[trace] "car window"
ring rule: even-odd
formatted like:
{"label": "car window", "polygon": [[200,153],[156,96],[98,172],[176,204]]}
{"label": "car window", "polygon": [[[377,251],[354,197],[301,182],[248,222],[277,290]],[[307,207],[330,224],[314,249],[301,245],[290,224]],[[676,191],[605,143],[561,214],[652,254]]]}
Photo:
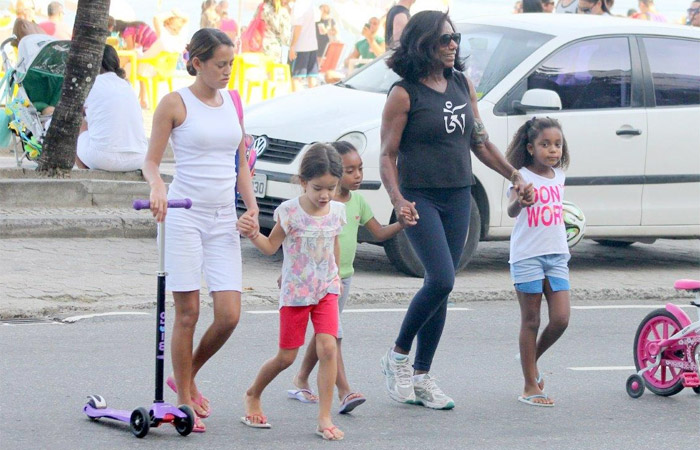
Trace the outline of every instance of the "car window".
{"label": "car window", "polygon": [[551,35],[500,27],[470,25],[461,30],[463,35],[460,50],[462,57],[466,57],[466,68],[465,72],[474,85],[479,99],[486,94],[527,57],[553,37]]}
{"label": "car window", "polygon": [[563,110],[630,107],[631,73],[631,63],[628,39],[624,37],[594,39],[576,42],[559,51],[540,64],[527,80],[527,89],[547,89],[556,91],[560,96]]}
{"label": "car window", "polygon": [[[462,33],[462,41],[460,47],[460,57],[465,58],[466,74],[472,80],[479,98],[485,95],[520,63],[542,45],[554,36],[545,34],[509,28],[484,25],[466,24],[457,24],[457,30]],[[385,65],[386,54],[345,80],[340,86],[373,92],[387,93],[390,88],[400,78]]]}
{"label": "car window", "polygon": [[700,105],[700,41],[696,41],[666,38],[643,38],[644,43],[653,81],[655,97],[657,106]]}

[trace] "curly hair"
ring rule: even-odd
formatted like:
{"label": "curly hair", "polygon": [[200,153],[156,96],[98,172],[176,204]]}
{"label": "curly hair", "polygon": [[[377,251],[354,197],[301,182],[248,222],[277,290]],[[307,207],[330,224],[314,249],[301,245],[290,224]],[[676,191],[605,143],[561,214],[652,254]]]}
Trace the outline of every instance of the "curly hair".
{"label": "curly hair", "polygon": [[[444,24],[449,23],[455,29],[454,25],[450,19],[448,13],[443,13],[439,11],[422,11],[411,17],[400,38],[400,45],[387,60],[387,65],[402,78],[410,82],[417,82],[444,67],[438,55],[439,47],[439,40]],[[454,64],[454,69],[461,71],[465,70],[464,61],[457,58]],[[451,73],[452,69],[447,69],[446,74]],[[459,55],[459,45],[456,53]]]}
{"label": "curly hair", "polygon": [[570,160],[567,142],[563,134],[562,128],[558,120],[547,117],[543,118],[533,117],[524,124],[518,129],[511,142],[506,153],[506,158],[511,165],[517,169],[533,165],[534,159],[527,149],[527,144],[533,144],[543,130],[550,128],[558,128],[562,134],[562,155],[560,160],[555,167],[565,169],[568,167]]}
{"label": "curly hair", "polygon": [[353,152],[357,152],[357,149],[350,143],[346,141],[337,141],[329,143],[341,156]]}
{"label": "curly hair", "polygon": [[319,142],[312,145],[305,154],[300,164],[299,173],[297,177],[299,181],[307,182],[315,178],[330,174],[337,178],[342,178],[343,173],[342,160],[340,156],[333,146],[333,145]]}

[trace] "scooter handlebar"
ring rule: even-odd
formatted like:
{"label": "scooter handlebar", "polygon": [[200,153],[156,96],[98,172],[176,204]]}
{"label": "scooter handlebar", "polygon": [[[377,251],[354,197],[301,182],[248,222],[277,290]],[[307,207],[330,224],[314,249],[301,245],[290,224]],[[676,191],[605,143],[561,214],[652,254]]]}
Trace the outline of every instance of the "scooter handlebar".
{"label": "scooter handlebar", "polygon": [[[192,205],[191,199],[187,198],[181,199],[168,200],[168,208],[181,208],[190,209]],[[150,209],[150,201],[145,199],[139,199],[134,201],[132,206],[135,210]]]}

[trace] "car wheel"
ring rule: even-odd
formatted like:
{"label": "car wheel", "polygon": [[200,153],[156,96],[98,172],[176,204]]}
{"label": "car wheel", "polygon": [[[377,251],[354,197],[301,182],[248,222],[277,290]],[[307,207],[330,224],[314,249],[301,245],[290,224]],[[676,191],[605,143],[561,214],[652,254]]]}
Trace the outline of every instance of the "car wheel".
{"label": "car wheel", "polygon": [[629,241],[610,240],[606,240],[600,239],[602,240],[594,240],[594,241],[603,246],[610,247],[622,248],[627,247],[633,244],[635,242]]}
{"label": "car wheel", "polygon": [[[423,266],[412,247],[404,231],[401,231],[398,235],[384,243],[385,253],[396,269],[408,275],[416,277],[423,277],[425,271]],[[473,196],[472,197],[469,230],[457,270],[459,271],[466,267],[470,261],[478,245],[481,233],[481,218],[477,203]],[[396,221],[395,215],[392,213],[391,224]]]}

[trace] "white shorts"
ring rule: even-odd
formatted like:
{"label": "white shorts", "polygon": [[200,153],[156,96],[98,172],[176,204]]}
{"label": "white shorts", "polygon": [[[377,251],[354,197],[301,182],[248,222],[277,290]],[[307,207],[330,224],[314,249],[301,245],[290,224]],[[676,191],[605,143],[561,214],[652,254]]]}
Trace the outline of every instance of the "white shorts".
{"label": "white shorts", "polygon": [[237,217],[235,205],[216,208],[206,208],[194,206],[190,209],[168,208],[165,224],[165,252],[166,288],[171,291],[178,292],[199,291],[202,284],[202,271],[210,294],[219,291],[242,291],[242,269],[240,235],[236,227]]}
{"label": "white shorts", "polygon": [[77,156],[88,168],[93,169],[115,172],[122,172],[138,170],[142,167],[145,158],[145,154],[137,152],[106,152],[93,149],[90,147],[89,130],[86,130],[79,135],[77,143]]}

